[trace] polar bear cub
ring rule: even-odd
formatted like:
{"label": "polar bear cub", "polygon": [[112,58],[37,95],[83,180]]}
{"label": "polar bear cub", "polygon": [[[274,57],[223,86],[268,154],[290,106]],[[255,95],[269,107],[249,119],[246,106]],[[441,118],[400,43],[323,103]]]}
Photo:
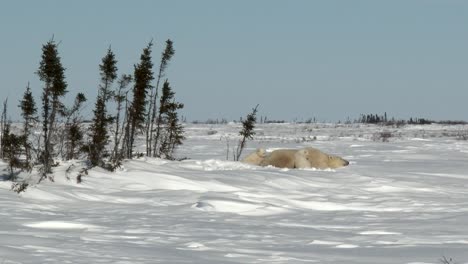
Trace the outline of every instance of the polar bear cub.
{"label": "polar bear cub", "polygon": [[266,153],[265,149],[259,148],[254,152],[250,154],[243,159],[242,158],[242,162],[254,165],[260,165],[260,164],[264,159],[266,155]]}

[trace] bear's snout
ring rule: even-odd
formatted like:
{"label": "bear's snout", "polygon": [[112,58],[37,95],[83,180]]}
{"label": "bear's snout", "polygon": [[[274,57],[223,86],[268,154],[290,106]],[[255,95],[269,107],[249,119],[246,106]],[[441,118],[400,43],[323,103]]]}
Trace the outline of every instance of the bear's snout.
{"label": "bear's snout", "polygon": [[344,166],[348,166],[349,165],[349,161],[345,160],[344,165]]}

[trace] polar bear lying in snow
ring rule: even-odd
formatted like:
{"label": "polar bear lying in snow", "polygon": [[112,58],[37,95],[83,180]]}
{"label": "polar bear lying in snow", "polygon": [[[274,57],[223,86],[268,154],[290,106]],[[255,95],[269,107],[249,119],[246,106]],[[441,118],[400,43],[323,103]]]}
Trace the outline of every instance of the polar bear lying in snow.
{"label": "polar bear lying in snow", "polygon": [[282,168],[315,168],[319,169],[334,168],[340,168],[349,165],[349,162],[340,157],[327,154],[315,148],[307,147],[309,148],[297,149],[283,149],[275,150],[268,154],[264,149],[259,149],[242,160],[243,162],[255,165],[266,166],[272,166]]}

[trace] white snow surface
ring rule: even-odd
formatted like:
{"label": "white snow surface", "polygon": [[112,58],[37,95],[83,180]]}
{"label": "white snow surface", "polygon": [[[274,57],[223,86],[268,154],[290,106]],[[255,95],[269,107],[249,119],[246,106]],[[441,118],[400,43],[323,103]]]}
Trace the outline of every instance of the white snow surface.
{"label": "white snow surface", "polygon": [[[75,180],[77,169],[65,172],[73,164],[79,169],[80,161],[63,162],[54,171],[55,182],[46,181],[30,187],[19,195],[10,190],[11,182],[0,179],[0,263],[201,263],[205,264],[234,263],[390,263],[441,263],[441,257],[453,258],[458,263],[468,263],[468,142],[456,139],[457,135],[468,132],[468,126],[449,126],[435,125],[394,128],[366,125],[304,124],[262,124],[257,126],[255,140],[249,142],[244,156],[259,147],[266,149],[312,147],[344,157],[351,162],[350,166],[332,170],[263,168],[226,160],[227,138],[231,147],[236,144],[240,124],[212,125],[186,124],[187,138],[177,155],[189,159],[181,161],[169,161],[151,158],[142,158],[126,162],[115,174],[98,168],[92,169],[79,185]],[[384,131],[393,133],[388,142],[378,141],[376,135]],[[6,178],[6,163],[0,163],[1,177]],[[144,149],[144,141],[138,146]]]}

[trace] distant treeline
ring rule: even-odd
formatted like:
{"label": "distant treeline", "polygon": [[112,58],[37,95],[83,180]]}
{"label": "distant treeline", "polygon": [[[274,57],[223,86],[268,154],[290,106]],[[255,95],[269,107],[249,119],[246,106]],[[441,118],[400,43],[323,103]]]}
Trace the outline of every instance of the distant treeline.
{"label": "distant treeline", "polygon": [[[412,117],[408,119],[401,119],[393,117],[388,118],[386,112],[383,114],[362,114],[357,118],[353,120],[347,118],[345,122],[339,121],[336,123],[355,124],[376,124],[390,126],[413,125],[443,124],[448,125],[468,124],[468,121],[458,120],[448,120],[436,121],[425,118],[420,118]],[[267,118],[267,116],[261,116],[258,123],[261,124],[268,124],[273,123],[280,124],[289,122],[303,124],[308,124],[319,123],[315,117],[304,120],[299,120],[295,119],[291,121],[272,119]],[[191,122],[194,124],[227,124],[229,121],[225,118],[221,118],[219,119],[208,119],[204,121],[196,120]],[[237,120],[231,120],[235,123],[239,123],[243,121],[242,117]]]}
{"label": "distant treeline", "polygon": [[[192,124],[227,124],[229,121],[225,118],[217,119],[219,118],[215,119],[208,119],[204,121],[198,120],[192,121]],[[257,123],[263,124],[274,123],[287,123],[287,121],[283,120],[270,120],[265,116],[261,116],[259,121]],[[232,122],[237,123],[241,123],[245,120],[244,119],[243,117],[240,117],[239,120],[232,120]]]}
{"label": "distant treeline", "polygon": [[424,118],[414,118],[412,117],[406,120],[404,119],[397,119],[393,117],[389,119],[386,112],[382,115],[374,114],[361,114],[359,119],[354,121],[354,123],[375,124],[390,125],[388,126],[399,125],[406,125],[404,124],[413,125],[418,125],[441,124],[454,125],[459,124],[468,124],[468,122],[459,120],[448,120],[436,121]]}

